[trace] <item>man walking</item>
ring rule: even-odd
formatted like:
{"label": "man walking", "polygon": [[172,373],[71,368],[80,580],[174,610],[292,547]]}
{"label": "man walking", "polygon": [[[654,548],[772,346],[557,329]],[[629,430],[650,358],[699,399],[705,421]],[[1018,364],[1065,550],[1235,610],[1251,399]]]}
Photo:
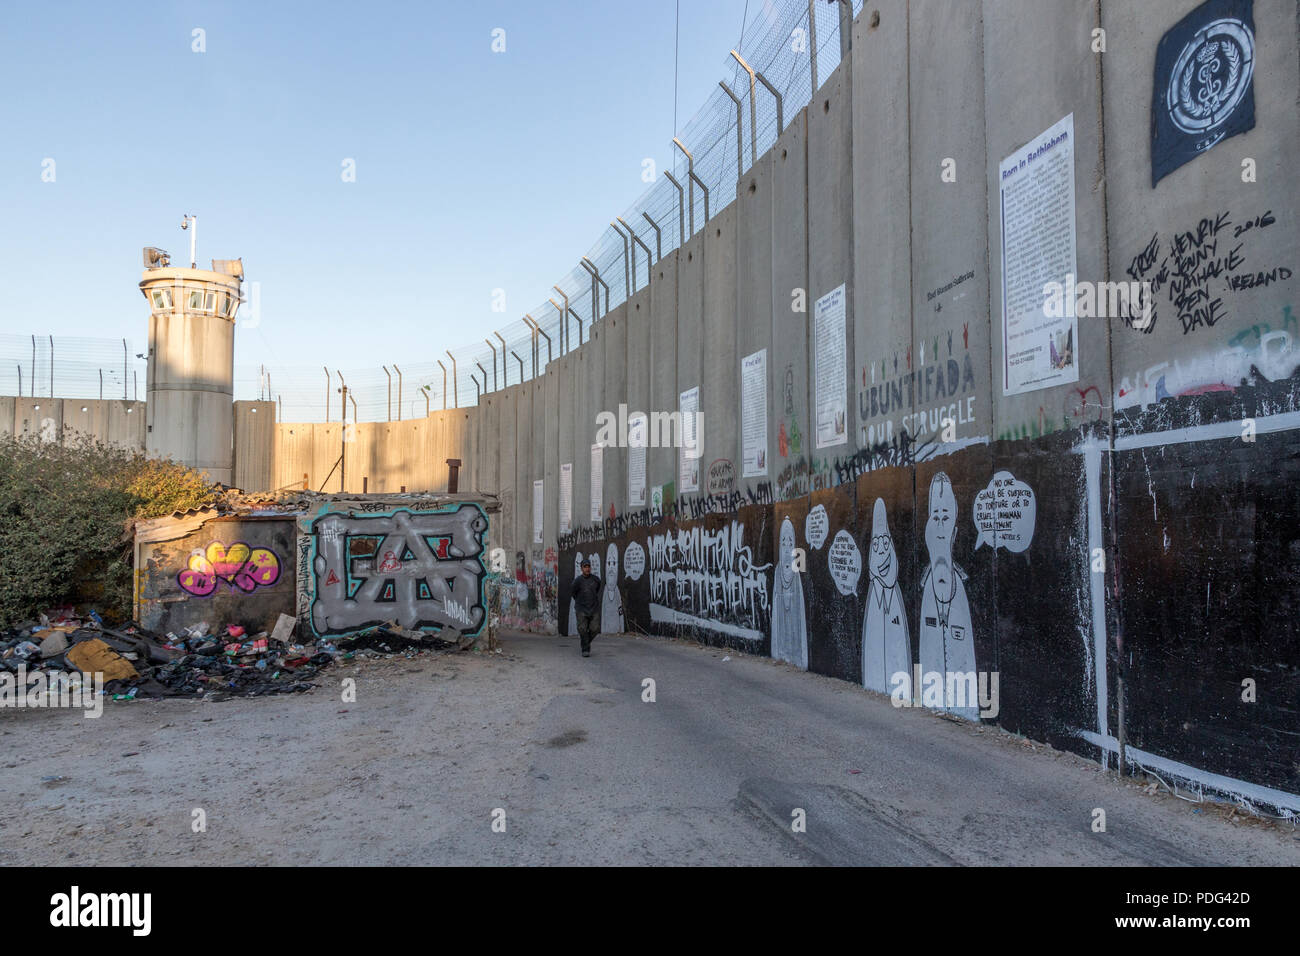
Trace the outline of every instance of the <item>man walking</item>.
{"label": "man walking", "polygon": [[576,610],[577,628],[581,643],[582,656],[589,657],[591,642],[599,632],[599,620],[602,589],[602,579],[592,574],[590,560],[583,559],[580,566],[581,574],[575,579],[572,590],[572,600]]}

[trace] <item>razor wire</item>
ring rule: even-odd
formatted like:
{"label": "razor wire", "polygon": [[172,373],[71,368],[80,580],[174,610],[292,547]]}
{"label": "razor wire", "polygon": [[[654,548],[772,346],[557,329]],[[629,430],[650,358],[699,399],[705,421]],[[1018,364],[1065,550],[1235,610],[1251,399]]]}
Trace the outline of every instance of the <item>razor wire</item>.
{"label": "razor wire", "polygon": [[113,339],[90,337],[6,334],[0,336],[0,395],[36,398],[42,397],[144,401],[146,387],[146,364],[130,339]]}

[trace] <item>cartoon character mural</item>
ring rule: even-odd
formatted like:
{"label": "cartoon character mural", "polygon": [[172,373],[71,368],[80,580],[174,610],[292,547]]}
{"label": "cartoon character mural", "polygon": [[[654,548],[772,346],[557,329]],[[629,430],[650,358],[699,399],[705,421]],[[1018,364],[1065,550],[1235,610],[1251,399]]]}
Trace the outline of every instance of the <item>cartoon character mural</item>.
{"label": "cartoon character mural", "polygon": [[877,498],[874,503],[868,563],[868,569],[871,577],[863,623],[862,646],[862,680],[864,688],[888,694],[892,676],[901,672],[910,676],[912,659],[907,616],[898,582],[898,561],[896,549],[888,526],[886,507],[882,499]]}
{"label": "cartoon character mural", "polygon": [[795,531],[788,516],[782,522],[779,538],[780,552],[773,597],[771,619],[771,654],[773,658],[786,661],[804,670],[808,668],[808,655],[806,613],[800,573],[794,569]]}
{"label": "cartoon character mural", "polygon": [[[570,598],[569,606],[568,629],[568,634],[572,636],[577,634],[576,603]],[[574,557],[574,569],[572,581],[576,582],[577,578],[581,575],[581,566],[584,556],[582,552],[578,550]]]}
{"label": "cartoon character mural", "polygon": [[602,633],[615,634],[624,632],[624,612],[621,595],[618,588],[618,579],[619,561],[617,544],[611,543],[607,547],[603,588],[601,628]]}
{"label": "cartoon character mural", "polygon": [[[925,536],[929,559],[929,566],[923,579],[920,630],[920,660],[923,682],[930,673],[937,673],[947,687],[949,674],[975,674],[976,666],[969,605],[964,585],[966,573],[953,562],[953,544],[957,527],[958,507],[951,482],[945,472],[939,472],[932,478],[929,488],[929,508]],[[948,706],[952,712],[971,720],[979,720],[977,701],[967,701],[964,707]]]}

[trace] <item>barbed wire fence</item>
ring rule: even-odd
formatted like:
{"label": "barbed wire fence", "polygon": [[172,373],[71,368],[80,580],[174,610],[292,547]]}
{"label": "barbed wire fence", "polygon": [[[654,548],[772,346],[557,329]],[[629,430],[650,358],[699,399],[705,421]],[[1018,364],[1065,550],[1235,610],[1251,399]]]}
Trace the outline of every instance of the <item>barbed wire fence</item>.
{"label": "barbed wire fence", "polygon": [[[234,398],[274,400],[281,422],[374,421],[422,418],[427,412],[476,405],[483,395],[542,375],[548,362],[579,346],[591,324],[648,284],[651,263],[678,248],[735,198],[737,185],[756,157],[763,155],[802,108],[842,60],[841,25],[860,13],[864,0],[770,0],[757,4],[743,25],[740,47],[724,56],[717,88],[677,133],[671,170],[660,170],[640,196],[618,216],[568,272],[523,315],[505,318],[505,326],[486,331],[482,340],[401,365],[338,368],[295,365],[235,365]],[[121,340],[55,338],[43,353],[39,336],[33,361],[30,338],[0,335],[0,387],[8,395],[22,367],[23,394],[31,394],[33,366],[36,391],[48,390],[50,351],[57,353],[54,394],[66,397],[98,397],[99,368],[105,371],[104,397],[144,397],[144,369],[128,342],[124,381]],[[347,385],[347,408],[343,407],[342,385]],[[116,365],[106,358],[115,347]],[[535,335],[524,316],[537,324]]]}
{"label": "barbed wire fence", "polygon": [[0,336],[0,394],[9,396],[95,399],[144,400],[146,385],[145,363],[131,340],[88,337],[6,334]]}

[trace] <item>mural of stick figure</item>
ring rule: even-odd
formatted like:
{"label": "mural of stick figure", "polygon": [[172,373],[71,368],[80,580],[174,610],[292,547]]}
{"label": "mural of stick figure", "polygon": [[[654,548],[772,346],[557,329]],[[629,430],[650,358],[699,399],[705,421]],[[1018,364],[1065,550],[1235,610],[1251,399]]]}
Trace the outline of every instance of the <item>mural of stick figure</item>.
{"label": "mural of stick figure", "polygon": [[[570,597],[570,608],[568,622],[568,634],[572,636],[577,634],[577,626],[576,603]],[[581,573],[581,565],[583,558],[583,552],[575,552],[573,580],[577,579]]]}
{"label": "mural of stick figure", "polygon": [[622,599],[617,585],[619,562],[617,545],[611,542],[607,549],[603,598],[601,632],[608,634],[624,633],[623,610]]}
{"label": "mural of stick figure", "polygon": [[774,586],[771,625],[771,654],[773,658],[786,661],[806,671],[808,664],[806,614],[800,573],[793,568],[795,541],[794,526],[788,517],[782,521],[779,537],[779,559]]}
{"label": "mural of stick figure", "polygon": [[[975,674],[976,665],[969,605],[964,586],[965,573],[953,562],[953,543],[957,526],[958,510],[952,484],[945,472],[939,472],[932,479],[929,489],[929,511],[925,534],[930,563],[922,583],[922,597],[920,631],[920,658],[923,686],[930,673],[937,673],[947,687],[949,674]],[[968,706],[956,707],[954,701],[944,700],[945,708],[970,720],[978,720],[978,700],[966,700]]]}
{"label": "mural of stick figure", "polygon": [[868,569],[871,576],[863,624],[862,679],[864,687],[882,693],[890,693],[892,676],[901,672],[911,677],[911,651],[906,610],[898,584],[898,561],[895,545],[887,523],[886,506],[882,499],[878,498],[874,502]]}

